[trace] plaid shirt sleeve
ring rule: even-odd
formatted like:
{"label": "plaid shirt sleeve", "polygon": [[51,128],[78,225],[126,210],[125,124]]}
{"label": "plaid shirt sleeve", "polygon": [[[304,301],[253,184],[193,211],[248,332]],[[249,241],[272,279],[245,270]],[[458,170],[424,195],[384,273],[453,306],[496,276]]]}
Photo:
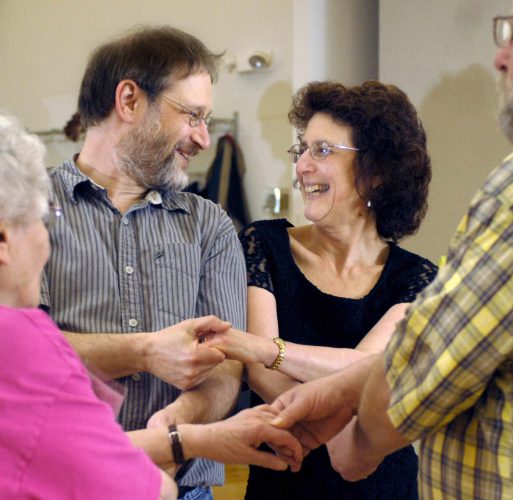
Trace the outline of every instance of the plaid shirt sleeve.
{"label": "plaid shirt sleeve", "polygon": [[513,198],[512,167],[509,161],[506,167],[496,171],[475,198],[468,213],[461,222],[451,245],[447,263],[439,272],[437,278],[418,298],[388,345],[385,358],[388,382],[393,391],[388,415],[398,431],[412,441],[423,437],[448,424],[464,411],[475,405],[500,367],[510,359],[513,351],[513,214],[511,206]]}

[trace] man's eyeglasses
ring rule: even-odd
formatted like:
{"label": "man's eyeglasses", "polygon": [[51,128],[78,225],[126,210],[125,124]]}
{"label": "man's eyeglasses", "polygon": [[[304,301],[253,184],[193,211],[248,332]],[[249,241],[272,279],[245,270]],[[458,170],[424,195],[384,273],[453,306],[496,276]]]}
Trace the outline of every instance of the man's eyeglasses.
{"label": "man's eyeglasses", "polygon": [[500,48],[504,48],[508,47],[511,43],[513,38],[513,16],[497,16],[493,18],[493,22],[494,40],[496,45]]}
{"label": "man's eyeglasses", "polygon": [[194,111],[186,107],[169,97],[163,94],[154,93],[152,94],[158,96],[177,107],[179,111],[189,115],[189,125],[192,127],[196,127],[200,125],[203,120],[207,128],[209,127],[211,120],[211,113],[206,115],[202,112]]}
{"label": "man's eyeglasses", "polygon": [[62,212],[61,208],[54,202],[50,201],[48,203],[48,210],[46,214],[41,218],[46,228],[49,229],[53,228],[56,224],[58,219],[62,216]]}
{"label": "man's eyeglasses", "polygon": [[343,145],[329,144],[324,141],[317,141],[308,146],[304,143],[295,144],[287,151],[291,156],[293,162],[296,163],[303,154],[309,149],[312,157],[317,160],[323,160],[333,153],[332,149],[336,149],[356,151],[360,149]]}

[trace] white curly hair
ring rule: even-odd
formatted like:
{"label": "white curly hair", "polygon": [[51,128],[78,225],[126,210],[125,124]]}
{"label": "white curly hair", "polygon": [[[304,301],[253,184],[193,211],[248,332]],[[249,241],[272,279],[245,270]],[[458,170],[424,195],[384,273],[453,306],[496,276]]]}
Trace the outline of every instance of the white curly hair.
{"label": "white curly hair", "polygon": [[17,119],[0,111],[0,220],[12,224],[21,225],[44,216],[48,210],[48,200],[50,192],[50,185],[48,175],[44,165],[45,148],[39,138],[26,132]]}

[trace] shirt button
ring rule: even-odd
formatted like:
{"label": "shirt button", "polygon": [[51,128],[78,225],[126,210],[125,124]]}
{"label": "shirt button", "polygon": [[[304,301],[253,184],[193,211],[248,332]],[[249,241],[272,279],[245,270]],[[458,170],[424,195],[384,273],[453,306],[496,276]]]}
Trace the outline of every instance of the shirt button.
{"label": "shirt button", "polygon": [[133,318],[128,321],[129,326],[134,327],[136,327],[138,325],[138,321],[135,319]]}
{"label": "shirt button", "polygon": [[125,217],[122,221],[125,226],[129,224],[129,220]]}
{"label": "shirt button", "polygon": [[141,375],[139,373],[136,373],[132,374],[131,378],[135,381],[137,382],[141,380]]}
{"label": "shirt button", "polygon": [[132,266],[126,266],[125,268],[125,272],[130,275],[131,274],[135,271],[134,270]]}

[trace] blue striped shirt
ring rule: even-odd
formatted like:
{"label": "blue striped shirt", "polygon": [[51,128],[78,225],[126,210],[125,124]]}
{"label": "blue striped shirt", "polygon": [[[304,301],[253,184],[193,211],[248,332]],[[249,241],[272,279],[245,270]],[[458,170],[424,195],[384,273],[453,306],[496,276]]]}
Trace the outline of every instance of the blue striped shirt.
{"label": "blue striped shirt", "polygon": [[[150,191],[143,200],[122,215],[110,202],[106,191],[80,172],[71,159],[53,171],[51,175],[55,195],[63,210],[63,216],[51,231],[52,254],[45,270],[42,288],[42,304],[49,307],[52,318],[64,331],[116,333],[155,331],[189,318],[213,314],[232,323],[236,328],[245,329],[246,285],[244,258],[232,222],[220,206],[190,193]],[[144,428],[149,417],[176,399],[181,391],[147,373],[136,373],[119,380],[126,386],[126,398],[119,417],[125,430]],[[223,466],[207,460],[198,460],[180,483],[185,485],[220,484],[223,480]]]}

